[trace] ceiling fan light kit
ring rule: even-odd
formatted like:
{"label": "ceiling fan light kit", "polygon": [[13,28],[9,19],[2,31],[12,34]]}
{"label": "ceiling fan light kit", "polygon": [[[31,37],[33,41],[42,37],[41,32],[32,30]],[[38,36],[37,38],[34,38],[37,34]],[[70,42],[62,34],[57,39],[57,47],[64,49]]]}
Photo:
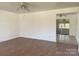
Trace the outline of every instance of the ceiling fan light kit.
{"label": "ceiling fan light kit", "polygon": [[30,4],[26,3],[27,2],[22,2],[19,6],[20,13],[21,12],[29,12],[30,11],[29,7],[30,9]]}

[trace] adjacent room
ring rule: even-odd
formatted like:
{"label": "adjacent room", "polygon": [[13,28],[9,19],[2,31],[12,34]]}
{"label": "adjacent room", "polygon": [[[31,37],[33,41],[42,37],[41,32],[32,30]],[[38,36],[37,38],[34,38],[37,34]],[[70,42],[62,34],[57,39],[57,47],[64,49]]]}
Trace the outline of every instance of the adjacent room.
{"label": "adjacent room", "polygon": [[0,2],[0,56],[78,56],[79,54],[79,2]]}

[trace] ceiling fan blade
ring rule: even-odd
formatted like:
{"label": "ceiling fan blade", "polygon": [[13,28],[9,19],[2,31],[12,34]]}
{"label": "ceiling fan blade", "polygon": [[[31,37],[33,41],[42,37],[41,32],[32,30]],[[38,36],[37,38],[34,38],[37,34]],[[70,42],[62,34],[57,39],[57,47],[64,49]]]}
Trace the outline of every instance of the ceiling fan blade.
{"label": "ceiling fan blade", "polygon": [[20,12],[28,12],[32,10],[30,9],[32,6],[32,5],[26,2],[22,2],[18,5],[20,6],[17,6],[17,10]]}
{"label": "ceiling fan blade", "polygon": [[28,7],[27,6],[26,11],[30,12],[28,11],[30,11],[32,10]]}
{"label": "ceiling fan blade", "polygon": [[28,7],[29,7],[33,6],[31,4],[27,2],[24,2],[22,3]]}

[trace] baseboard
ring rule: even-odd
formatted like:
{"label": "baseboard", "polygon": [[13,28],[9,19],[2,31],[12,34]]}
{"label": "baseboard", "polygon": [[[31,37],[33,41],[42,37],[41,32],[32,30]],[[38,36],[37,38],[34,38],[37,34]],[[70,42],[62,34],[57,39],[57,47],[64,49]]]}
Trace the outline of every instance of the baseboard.
{"label": "baseboard", "polygon": [[76,37],[78,45],[78,54],[79,52],[79,38],[77,37]]}
{"label": "baseboard", "polygon": [[52,40],[41,39],[32,37],[20,36],[22,38],[26,38],[38,40],[48,41],[53,42],[57,42]]}
{"label": "baseboard", "polygon": [[6,41],[14,39],[19,37],[20,36],[16,36],[14,37],[10,37],[0,38],[0,43]]}

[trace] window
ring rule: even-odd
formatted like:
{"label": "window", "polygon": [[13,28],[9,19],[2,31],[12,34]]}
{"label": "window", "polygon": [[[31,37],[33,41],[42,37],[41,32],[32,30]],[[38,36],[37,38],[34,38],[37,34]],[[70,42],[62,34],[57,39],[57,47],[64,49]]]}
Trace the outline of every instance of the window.
{"label": "window", "polygon": [[64,28],[64,24],[62,23],[60,23],[59,26],[59,28]]}
{"label": "window", "polygon": [[66,23],[65,26],[66,29],[69,29],[69,23]]}
{"label": "window", "polygon": [[60,23],[59,26],[60,29],[69,29],[69,23],[65,23],[64,25],[64,23]]}

